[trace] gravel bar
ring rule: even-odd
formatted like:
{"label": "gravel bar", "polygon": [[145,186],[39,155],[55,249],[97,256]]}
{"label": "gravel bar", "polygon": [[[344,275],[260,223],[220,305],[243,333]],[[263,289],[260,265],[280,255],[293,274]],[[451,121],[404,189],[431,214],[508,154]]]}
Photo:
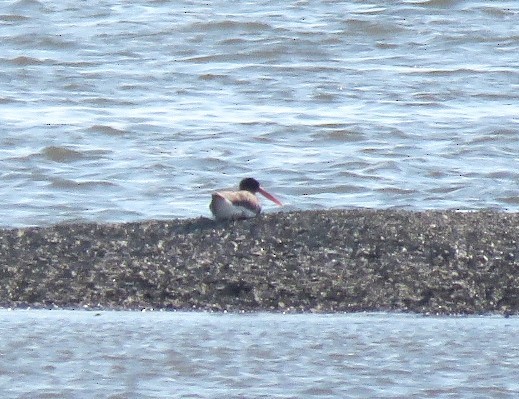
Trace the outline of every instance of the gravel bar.
{"label": "gravel bar", "polygon": [[266,214],[254,219],[231,222],[217,222],[206,218],[113,224],[82,223],[0,230],[0,306],[14,308],[145,309],[228,311],[325,312],[393,311],[433,314],[492,314],[515,315],[519,313],[519,214],[489,211],[478,212],[374,210],[347,210],[308,211]]}

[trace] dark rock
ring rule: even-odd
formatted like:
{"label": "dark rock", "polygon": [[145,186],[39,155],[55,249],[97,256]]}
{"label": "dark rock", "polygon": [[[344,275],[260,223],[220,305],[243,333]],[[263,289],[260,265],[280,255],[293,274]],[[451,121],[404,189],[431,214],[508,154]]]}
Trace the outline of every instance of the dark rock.
{"label": "dark rock", "polygon": [[0,230],[0,305],[6,307],[46,307],[130,309],[149,308],[225,311],[304,311],[327,312],[372,311],[406,311],[433,314],[465,314],[500,313],[508,316],[519,313],[519,215],[489,211],[471,212],[418,212],[379,210],[330,210],[271,214],[236,222],[217,222],[203,218],[198,219],[119,224],[71,224],[48,227]]}

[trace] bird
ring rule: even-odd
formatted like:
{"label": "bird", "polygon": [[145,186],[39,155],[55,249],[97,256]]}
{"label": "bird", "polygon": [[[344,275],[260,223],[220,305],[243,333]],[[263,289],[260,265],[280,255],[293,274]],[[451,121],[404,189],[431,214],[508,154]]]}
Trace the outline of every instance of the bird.
{"label": "bird", "polygon": [[241,180],[238,191],[218,191],[213,193],[211,202],[209,207],[216,220],[237,220],[251,218],[255,217],[261,213],[261,205],[259,199],[254,195],[258,192],[268,199],[282,207],[282,202],[265,190],[255,178],[248,177]]}

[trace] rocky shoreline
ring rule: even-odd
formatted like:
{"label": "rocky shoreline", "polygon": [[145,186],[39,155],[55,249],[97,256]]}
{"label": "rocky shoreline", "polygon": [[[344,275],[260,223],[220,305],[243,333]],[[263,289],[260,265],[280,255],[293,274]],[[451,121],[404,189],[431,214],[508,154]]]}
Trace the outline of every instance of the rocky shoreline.
{"label": "rocky shoreline", "polygon": [[265,214],[255,219],[232,222],[216,222],[207,218],[116,224],[66,224],[40,228],[0,229],[0,307],[108,309],[157,309],[178,310],[313,312],[403,311],[430,314],[496,314],[514,315],[519,313],[519,214],[488,211],[469,212],[437,211],[417,212],[385,210],[331,210]]}

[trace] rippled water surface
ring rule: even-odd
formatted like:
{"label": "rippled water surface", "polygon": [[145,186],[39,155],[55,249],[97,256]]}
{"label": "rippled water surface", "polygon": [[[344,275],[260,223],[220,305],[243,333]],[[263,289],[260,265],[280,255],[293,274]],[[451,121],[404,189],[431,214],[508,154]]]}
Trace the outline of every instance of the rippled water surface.
{"label": "rippled water surface", "polygon": [[519,393],[519,319],[498,317],[437,318],[382,314],[321,315],[289,315],[273,314],[231,315],[195,313],[137,312],[24,311],[0,310],[0,392],[3,398],[297,398],[515,398]]}
{"label": "rippled water surface", "polygon": [[208,215],[208,196],[213,189],[233,185],[244,175],[254,175],[283,200],[287,210],[338,207],[399,207],[413,209],[447,208],[519,210],[519,3],[515,1],[457,1],[453,0],[236,2],[232,1],[71,1],[6,0],[0,3],[0,224],[4,226],[37,225],[76,220],[121,221]]}

